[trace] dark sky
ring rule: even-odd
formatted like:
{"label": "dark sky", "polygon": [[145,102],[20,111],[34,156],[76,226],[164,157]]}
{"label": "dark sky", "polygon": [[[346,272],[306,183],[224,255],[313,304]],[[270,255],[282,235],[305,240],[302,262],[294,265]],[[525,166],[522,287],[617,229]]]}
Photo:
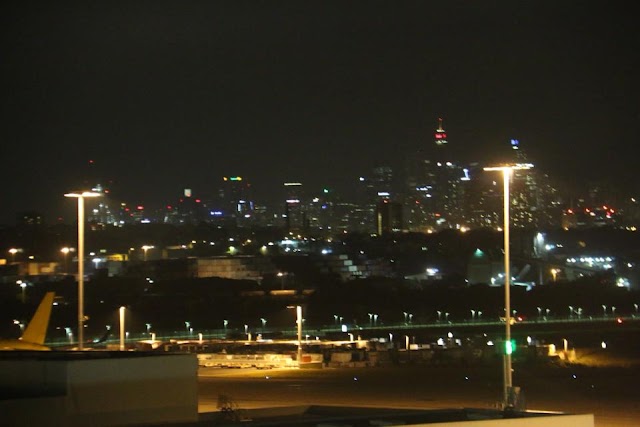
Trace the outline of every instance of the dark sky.
{"label": "dark sky", "polygon": [[78,188],[89,158],[113,183],[114,197],[131,202],[160,203],[176,198],[186,186],[202,197],[212,193],[223,175],[240,174],[252,181],[259,194],[279,189],[284,180],[302,181],[310,190],[325,184],[342,187],[383,161],[398,166],[403,156],[431,143],[438,116],[443,116],[451,147],[461,161],[487,161],[512,138],[518,138],[537,166],[562,179],[580,184],[605,177],[637,191],[636,167],[640,132],[639,33],[632,3],[620,1],[236,1],[157,1],[18,2],[0,14],[2,93],[0,100],[1,164],[0,223],[13,223],[17,211],[34,209],[44,212],[50,220],[72,202],[62,196],[65,191]]}

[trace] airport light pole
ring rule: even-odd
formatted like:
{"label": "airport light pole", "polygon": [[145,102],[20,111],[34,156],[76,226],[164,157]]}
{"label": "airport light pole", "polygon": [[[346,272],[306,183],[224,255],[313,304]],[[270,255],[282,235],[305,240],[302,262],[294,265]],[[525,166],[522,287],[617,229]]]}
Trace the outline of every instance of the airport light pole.
{"label": "airport light pole", "polygon": [[65,194],[64,197],[78,198],[78,348],[81,352],[84,348],[84,330],[83,332],[85,318],[84,313],[84,199],[88,197],[98,197],[102,195],[99,193],[88,191],[81,192],[74,192]]}
{"label": "airport light pole", "polygon": [[503,175],[504,194],[503,201],[503,211],[504,221],[503,225],[504,239],[504,260],[505,280],[504,284],[505,294],[505,339],[503,376],[504,380],[503,385],[503,396],[505,408],[509,406],[509,397],[513,389],[511,347],[511,318],[510,295],[511,276],[510,271],[510,238],[509,234],[510,224],[509,212],[510,204],[510,197],[509,188],[510,180],[514,170],[521,170],[533,168],[533,164],[514,164],[491,167],[485,167],[484,171],[501,171]]}
{"label": "airport light pole", "polygon": [[302,325],[303,321],[302,314],[302,305],[296,305],[298,306],[287,306],[287,308],[293,308],[295,307],[296,311],[297,335],[297,356],[298,366],[300,367],[301,360],[302,354]]}
{"label": "airport light pole", "polygon": [[12,263],[15,263],[15,258],[16,254],[17,252],[18,254],[19,250],[15,248],[11,248],[7,251],[11,254],[12,258]]}
{"label": "airport light pole", "polygon": [[68,274],[68,255],[71,250],[69,247],[64,247],[62,248],[61,249],[61,253],[63,254],[64,262],[64,273],[67,274]]}
{"label": "airport light pole", "polygon": [[26,290],[27,284],[21,280],[18,280],[17,283],[20,286],[21,290],[21,300],[23,304],[26,303]]}
{"label": "airport light pole", "polygon": [[122,306],[119,309],[119,317],[120,335],[119,350],[124,352],[125,348],[125,308],[126,307]]}
{"label": "airport light pole", "polygon": [[297,350],[297,354],[298,366],[300,367],[302,355],[302,348],[301,344],[302,334],[302,308],[301,304],[296,306],[297,328],[297,339],[298,343]]}
{"label": "airport light pole", "polygon": [[144,245],[140,248],[142,248],[144,253],[144,257],[143,259],[146,263],[147,259],[147,252],[149,249],[153,249],[156,247],[152,245]]}

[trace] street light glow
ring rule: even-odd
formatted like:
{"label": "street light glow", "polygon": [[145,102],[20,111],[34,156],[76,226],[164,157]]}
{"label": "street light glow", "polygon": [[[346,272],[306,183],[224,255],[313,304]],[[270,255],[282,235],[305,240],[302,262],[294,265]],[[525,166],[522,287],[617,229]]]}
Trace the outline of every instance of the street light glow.
{"label": "street light glow", "polygon": [[22,252],[22,249],[15,248],[11,248],[7,251],[11,254],[12,258],[12,262],[15,262],[15,257],[17,253]]}
{"label": "street light glow", "polygon": [[523,170],[530,169],[534,167],[534,165],[530,163],[517,163],[519,164],[504,165],[500,166],[486,167],[483,168],[484,171],[502,171]]}
{"label": "street light glow", "polygon": [[89,191],[84,191],[80,193],[76,192],[68,193],[64,194],[65,197],[76,198],[97,197],[103,196],[102,195],[102,193],[100,193]]}
{"label": "street light glow", "polygon": [[153,249],[156,247],[153,245],[144,245],[140,248],[143,250],[144,260],[145,261],[147,261],[147,254],[148,250]]}

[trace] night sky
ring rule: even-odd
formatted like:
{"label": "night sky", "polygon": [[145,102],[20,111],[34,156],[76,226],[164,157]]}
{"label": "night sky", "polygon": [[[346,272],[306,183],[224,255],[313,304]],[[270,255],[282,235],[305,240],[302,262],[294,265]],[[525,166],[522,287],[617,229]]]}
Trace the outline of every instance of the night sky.
{"label": "night sky", "polygon": [[75,204],[62,193],[80,187],[89,158],[112,185],[114,198],[134,203],[158,204],[176,199],[187,186],[203,197],[211,195],[224,175],[243,175],[253,183],[258,196],[276,194],[285,180],[301,181],[310,191],[326,184],[341,189],[382,162],[398,167],[404,156],[431,142],[438,117],[443,117],[451,149],[459,160],[488,162],[517,137],[537,167],[569,183],[582,184],[603,178],[638,192],[636,172],[640,138],[640,38],[632,3],[617,1],[231,1],[174,1],[18,2],[0,13],[2,92],[0,99],[1,116],[0,223],[13,224],[17,211],[38,210],[51,222]]}

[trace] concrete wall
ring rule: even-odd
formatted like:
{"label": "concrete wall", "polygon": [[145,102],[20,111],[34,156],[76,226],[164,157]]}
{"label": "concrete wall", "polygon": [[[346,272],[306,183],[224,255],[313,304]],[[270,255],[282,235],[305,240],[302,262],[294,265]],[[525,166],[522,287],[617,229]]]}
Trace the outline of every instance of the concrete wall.
{"label": "concrete wall", "polygon": [[125,354],[109,357],[84,357],[78,353],[70,353],[68,359],[57,355],[53,358],[41,357],[30,359],[0,359],[0,388],[8,399],[0,400],[1,424],[13,426],[50,425],[79,426],[130,425],[138,423],[183,422],[197,420],[197,359],[195,354],[163,355],[135,353],[135,357]]}

